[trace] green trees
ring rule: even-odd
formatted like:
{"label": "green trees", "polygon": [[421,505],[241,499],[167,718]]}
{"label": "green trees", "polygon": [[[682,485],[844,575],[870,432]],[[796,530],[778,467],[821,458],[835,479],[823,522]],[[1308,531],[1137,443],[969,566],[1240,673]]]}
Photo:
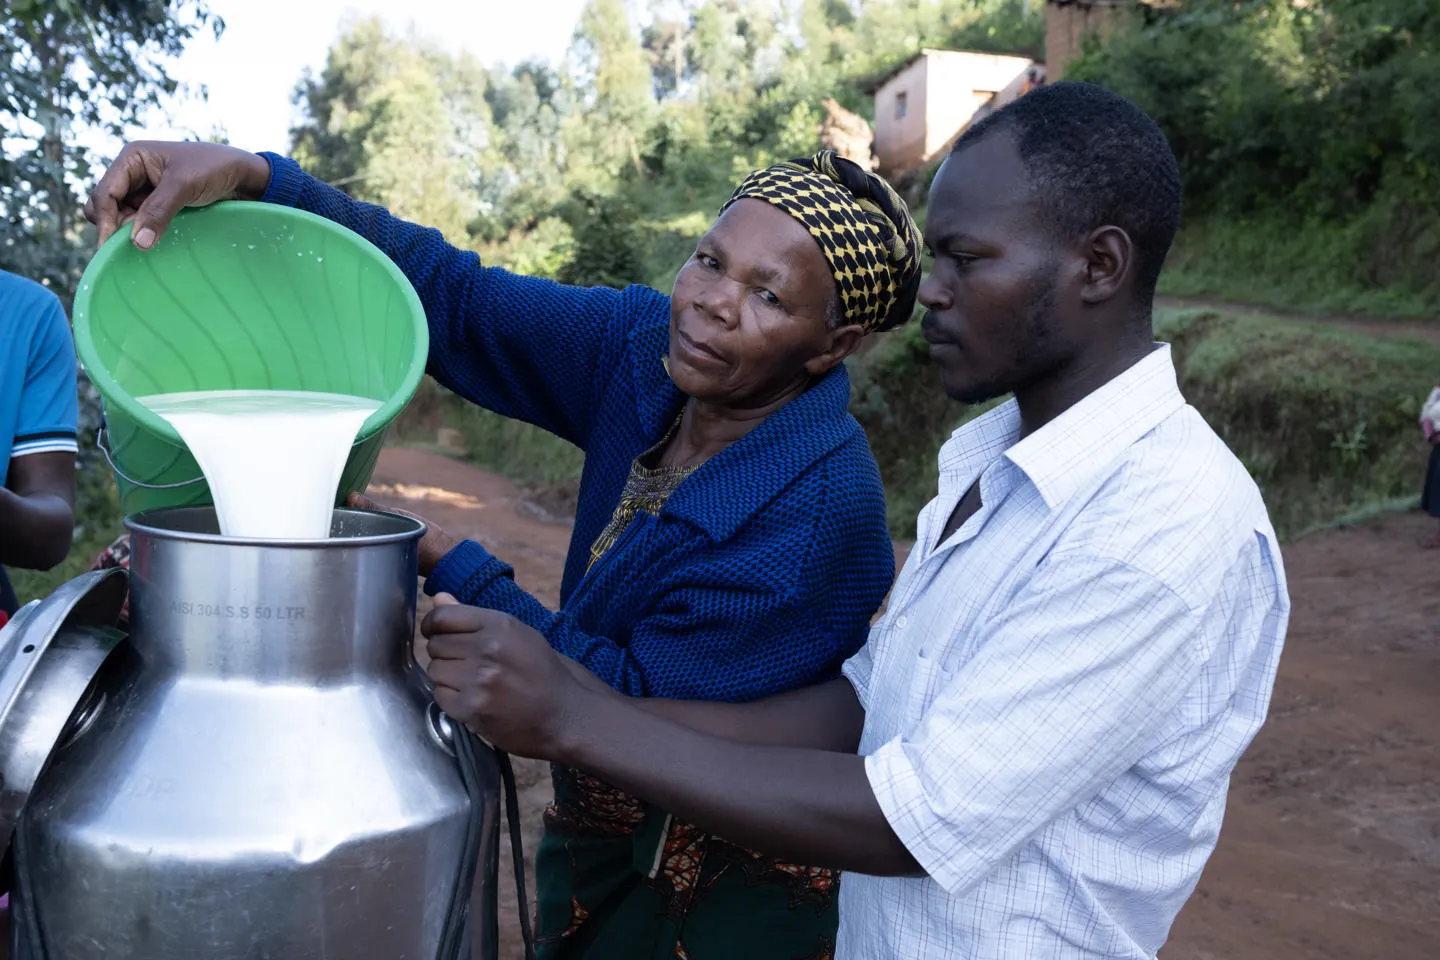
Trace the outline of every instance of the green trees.
{"label": "green trees", "polygon": [[391,37],[377,18],[353,22],[331,49],[321,75],[302,78],[296,96],[309,118],[292,132],[295,156],[310,172],[364,200],[382,204],[400,216],[438,228],[453,242],[466,243],[481,204],[476,188],[495,164],[485,70],[470,58],[452,58],[415,39]]}
{"label": "green trees", "polygon": [[8,0],[0,3],[0,62],[7,64],[0,85],[0,267],[43,282],[68,302],[89,251],[81,209],[82,195],[96,172],[97,157],[76,138],[81,128],[119,136],[123,128],[178,87],[165,71],[165,59],[178,54],[187,40],[201,29],[223,30],[223,22],[210,14],[202,0]]}
{"label": "green trees", "polygon": [[568,63],[483,69],[438,51],[419,38],[387,32],[377,20],[354,21],[343,32],[319,75],[303,79],[295,94],[306,118],[294,132],[296,154],[309,170],[358,197],[387,205],[401,215],[440,227],[452,242],[478,249],[488,260],[530,272],[617,285],[662,277],[699,226],[692,211],[713,211],[737,178],[757,166],[818,149],[822,102],[830,97],[868,114],[859,83],[908,59],[918,45],[958,45],[985,49],[1040,48],[1041,17],[1024,17],[1020,0],[804,0],[677,0],[654,6],[644,19],[622,0],[591,0],[582,11]]}
{"label": "green trees", "polygon": [[1427,313],[1440,309],[1440,282],[1432,267],[1440,246],[1440,108],[1440,7],[1429,0],[1189,0],[1177,7],[1151,11],[1105,45],[1089,50],[1066,76],[1100,82],[1133,98],[1158,120],[1176,149],[1186,185],[1187,221],[1196,228],[1178,252],[1176,279],[1222,278],[1218,292],[1290,305],[1378,312]]}
{"label": "green trees", "polygon": [[607,286],[622,288],[636,282],[644,276],[644,265],[633,211],[622,197],[580,193],[569,203],[568,220],[575,225],[575,241],[572,255],[557,272],[557,279],[564,283],[582,286]]}
{"label": "green trees", "polygon": [[582,11],[571,53],[578,66],[575,81],[582,113],[577,113],[569,131],[576,144],[602,172],[617,173],[628,162],[636,177],[644,177],[639,144],[648,131],[655,108],[649,60],[630,24],[623,0],[590,0]]}
{"label": "green trees", "polygon": [[[45,284],[68,305],[93,248],[94,234],[83,218],[83,196],[104,163],[80,135],[102,133],[115,137],[178,86],[166,71],[166,63],[200,30],[222,31],[224,22],[210,14],[203,0],[0,0],[0,61],[7,65],[0,77],[0,267]],[[76,575],[93,559],[96,550],[119,530],[113,484],[96,448],[89,441],[99,423],[99,397],[81,378],[81,443],[77,489],[77,546],[68,563],[47,575],[15,571],[15,587],[23,599],[46,592],[63,578]]]}
{"label": "green trees", "polygon": [[[1043,3],[1011,0],[593,0],[583,9],[568,62],[485,69],[364,20],[353,24],[335,45],[321,74],[304,80],[297,95],[306,115],[294,148],[309,168],[355,194],[442,228],[450,239],[511,267],[557,276],[591,239],[582,232],[623,212],[639,253],[639,279],[655,282],[736,179],[754,167],[815,149],[826,98],[867,116],[872,108],[861,88],[927,46],[1043,54]],[[1440,251],[1440,128],[1435,103],[1440,84],[1440,6],[1429,0],[1186,0],[1145,9],[1133,26],[1072,65],[1069,76],[1100,82],[1134,98],[1161,122],[1181,158],[1187,193],[1187,227],[1167,280],[1172,291],[1221,293],[1275,303],[1390,313],[1422,313],[1440,308],[1440,277],[1429,267]],[[565,274],[614,276],[610,267]],[[636,261],[626,253],[612,267]]]}

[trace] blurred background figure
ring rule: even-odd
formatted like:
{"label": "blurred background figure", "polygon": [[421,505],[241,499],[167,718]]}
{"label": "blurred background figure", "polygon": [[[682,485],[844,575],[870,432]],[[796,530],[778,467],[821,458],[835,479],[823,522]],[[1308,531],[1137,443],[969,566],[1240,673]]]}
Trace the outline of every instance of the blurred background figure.
{"label": "blurred background figure", "polygon": [[[1422,493],[1422,508],[1432,517],[1440,519],[1440,386],[1436,386],[1430,393],[1422,407],[1420,416],[1421,424],[1427,440],[1432,445]],[[1436,530],[1421,543],[1427,549],[1440,548],[1440,528]]]}

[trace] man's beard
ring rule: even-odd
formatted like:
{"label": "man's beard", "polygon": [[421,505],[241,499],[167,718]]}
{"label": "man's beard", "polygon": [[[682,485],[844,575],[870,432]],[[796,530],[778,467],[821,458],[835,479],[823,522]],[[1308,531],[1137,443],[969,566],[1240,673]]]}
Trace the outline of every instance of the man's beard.
{"label": "man's beard", "polygon": [[967,386],[957,392],[948,392],[952,399],[967,405],[980,404],[1009,394],[1046,375],[1058,365],[1059,359],[1053,356],[1054,338],[1053,326],[1058,284],[1054,269],[1047,265],[1029,284],[1031,294],[1026,303],[1012,313],[1012,322],[1005,327],[1013,333],[1009,344],[1011,362],[1006,368],[995,373],[991,378]]}

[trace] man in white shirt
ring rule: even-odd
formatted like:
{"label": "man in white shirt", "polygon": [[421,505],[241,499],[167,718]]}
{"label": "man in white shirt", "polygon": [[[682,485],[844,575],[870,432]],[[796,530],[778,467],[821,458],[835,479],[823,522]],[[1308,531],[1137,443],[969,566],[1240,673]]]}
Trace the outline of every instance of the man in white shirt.
{"label": "man in white shirt", "polygon": [[1157,277],[1179,220],[1177,163],[1157,126],[1131,103],[1094,86],[1062,83],[1032,92],[967,132],[934,180],[925,234],[935,264],[920,293],[932,355],[948,395],[969,404],[1013,393],[1015,398],[959,429],[941,451],[939,493],[920,516],[916,544],[865,647],[832,683],[745,705],[633,701],[612,693],[522,625],[497,612],[443,605],[424,622],[439,705],[502,748],[583,768],[729,840],[791,860],[843,867],[838,959],[1155,957],[1218,838],[1230,771],[1264,721],[1290,609],[1279,551],[1258,490],[1236,458],[1180,395],[1168,347],[1153,342],[1150,311]]}

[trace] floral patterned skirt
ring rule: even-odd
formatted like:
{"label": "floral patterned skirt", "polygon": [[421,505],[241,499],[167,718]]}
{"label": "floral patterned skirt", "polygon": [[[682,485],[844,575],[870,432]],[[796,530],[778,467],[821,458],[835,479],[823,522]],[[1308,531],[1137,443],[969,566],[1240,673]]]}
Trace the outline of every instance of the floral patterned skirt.
{"label": "floral patterned skirt", "polygon": [[828,960],[833,956],[837,926],[838,872],[828,869],[789,864],[754,853],[703,832],[584,773],[556,765],[551,769],[556,799],[545,815],[545,833],[536,856],[538,895],[537,943],[542,960]]}

